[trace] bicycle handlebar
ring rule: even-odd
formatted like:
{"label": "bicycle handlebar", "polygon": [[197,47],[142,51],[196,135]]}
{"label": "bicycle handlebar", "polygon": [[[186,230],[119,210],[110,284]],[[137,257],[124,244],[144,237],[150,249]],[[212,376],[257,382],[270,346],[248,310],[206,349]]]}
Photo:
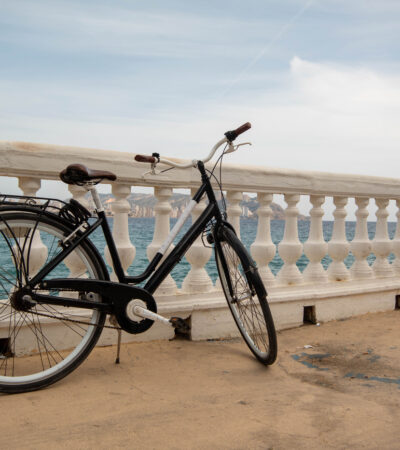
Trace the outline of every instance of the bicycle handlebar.
{"label": "bicycle handlebar", "polygon": [[246,131],[251,128],[251,124],[248,122],[239,127],[235,130],[229,131],[225,133],[225,135],[230,142],[233,142],[238,136]]}
{"label": "bicycle handlebar", "polygon": [[[231,151],[236,150],[232,144],[232,143],[238,136],[246,131],[251,128],[251,124],[248,122],[239,127],[235,130],[229,131],[225,133],[225,137],[216,143],[212,149],[207,157],[201,160],[204,164],[212,158],[219,147],[227,142]],[[134,159],[139,162],[144,162],[148,163],[155,164],[159,162],[176,168],[186,168],[195,167],[199,160],[193,160],[189,163],[185,164],[179,164],[172,161],[166,159],[153,156],[149,156],[137,154]]]}
{"label": "bicycle handlebar", "polygon": [[156,158],[152,156],[149,156],[137,154],[134,159],[139,162],[150,163],[154,163],[156,162]]}

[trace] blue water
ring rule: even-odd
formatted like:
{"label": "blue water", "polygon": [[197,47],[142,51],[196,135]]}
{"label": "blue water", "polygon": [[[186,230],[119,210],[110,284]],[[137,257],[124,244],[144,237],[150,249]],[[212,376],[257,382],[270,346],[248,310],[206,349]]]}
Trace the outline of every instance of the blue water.
{"label": "blue water", "polygon": [[[129,231],[131,240],[136,249],[136,254],[134,262],[128,270],[129,275],[136,275],[142,272],[148,263],[146,252],[147,245],[152,242],[155,221],[154,218],[129,218],[128,223]],[[257,230],[257,220],[242,217],[240,222],[241,226],[241,239],[247,249],[250,249],[250,245],[254,242]],[[189,264],[184,257],[180,264],[176,266],[172,272],[172,275],[179,287],[190,269]],[[285,222],[282,220],[273,220],[271,223],[271,234],[273,242],[277,244],[283,239],[284,227]],[[310,221],[299,221],[298,226],[299,240],[304,243],[308,238]],[[92,236],[92,240],[103,255],[105,243],[99,228]],[[282,268],[283,262],[277,252],[274,258],[269,265],[274,275]],[[323,222],[323,231],[325,242],[331,239],[333,228],[333,221]],[[213,255],[206,265],[206,269],[214,282],[217,276],[217,272]],[[354,238],[355,232],[356,222],[346,222],[346,235],[349,242]],[[300,271],[304,270],[308,263],[308,258],[303,254],[297,262]],[[371,221],[368,225],[369,238],[372,240],[375,234],[376,223]],[[396,229],[396,223],[389,223],[388,228],[389,237],[393,239]],[[180,233],[175,240],[175,244],[190,226],[190,219],[184,226]],[[350,252],[348,256],[345,260],[345,263],[348,268],[354,263],[354,257]],[[326,269],[330,265],[331,259],[328,255],[323,258],[322,263]],[[368,258],[369,265],[373,263],[375,256],[371,253]],[[177,219],[170,219],[171,227],[175,224]],[[113,218],[108,218],[111,228],[113,223]],[[395,255],[391,254],[388,260],[393,260]]]}

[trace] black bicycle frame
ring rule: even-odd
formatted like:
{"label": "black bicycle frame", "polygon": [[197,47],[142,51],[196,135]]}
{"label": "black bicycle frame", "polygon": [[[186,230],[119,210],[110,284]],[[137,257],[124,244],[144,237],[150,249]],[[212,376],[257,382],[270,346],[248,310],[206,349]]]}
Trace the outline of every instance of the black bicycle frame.
{"label": "black bicycle frame", "polygon": [[[214,218],[218,227],[223,220],[210,180],[205,171],[204,164],[200,161],[197,166],[201,174],[202,184],[192,199],[198,204],[204,194],[208,197],[209,203],[198,219],[194,222],[176,246],[160,265],[156,271],[156,268],[163,257],[163,253],[158,251],[142,274],[135,276],[126,276],[124,272],[112,234],[104,211],[99,211],[97,221],[89,226],[74,237],[72,241],[65,245],[62,251],[52,260],[47,264],[29,281],[28,286],[33,288],[43,281],[44,277],[48,274],[61,262],[83,241],[101,225],[112,261],[115,273],[118,279],[118,283],[112,284],[137,284],[148,279],[143,289],[152,295],[162,282],[179,262],[189,248],[202,232],[209,221]],[[84,305],[79,305],[77,300],[73,299],[63,299],[71,306],[84,307],[88,307],[90,302],[84,302]],[[76,278],[75,283],[78,289],[80,280]],[[92,307],[97,308],[96,304],[91,303]],[[63,281],[61,279],[53,281]],[[85,280],[88,282],[92,280]]]}

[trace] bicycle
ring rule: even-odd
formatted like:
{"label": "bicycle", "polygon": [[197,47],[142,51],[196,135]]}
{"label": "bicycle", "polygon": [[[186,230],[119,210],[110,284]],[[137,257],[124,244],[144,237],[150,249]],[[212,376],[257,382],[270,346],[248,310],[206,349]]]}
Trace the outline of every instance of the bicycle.
{"label": "bicycle", "polygon": [[[270,365],[275,361],[277,353],[276,333],[268,304],[266,291],[254,263],[218,204],[211,183],[215,170],[225,154],[235,151],[243,144],[234,145],[233,141],[252,126],[247,123],[237,129],[226,133],[224,138],[218,141],[204,160],[195,160],[187,164],[180,164],[161,158],[158,153],[151,156],[136,155],[134,160],[151,164],[151,173],[156,174],[157,164],[182,169],[196,166],[201,176],[201,185],[172,229],[168,237],[143,272],[135,276],[125,275],[96,187],[102,180],[115,181],[117,176],[107,171],[92,170],[80,164],[71,164],[59,174],[64,183],[84,186],[91,194],[95,207],[95,217],[79,203],[72,199],[67,203],[49,198],[4,195],[0,199],[0,247],[2,255],[2,265],[0,269],[0,372],[0,393],[15,393],[36,390],[54,383],[69,374],[83,362],[95,345],[104,327],[115,327],[126,332],[135,334],[145,332],[157,321],[173,327],[179,332],[188,333],[188,324],[177,316],[169,319],[157,314],[157,306],[153,294],[200,234],[214,250],[219,277],[230,310],[242,336],[255,357],[263,364]],[[118,281],[111,281],[105,262],[89,238],[96,229],[102,229]],[[209,202],[202,213],[172,250],[168,249],[194,208],[205,194]],[[222,153],[211,171],[204,166],[225,143]],[[104,324],[108,313],[113,325]],[[74,273],[68,275],[68,268],[74,268]]]}

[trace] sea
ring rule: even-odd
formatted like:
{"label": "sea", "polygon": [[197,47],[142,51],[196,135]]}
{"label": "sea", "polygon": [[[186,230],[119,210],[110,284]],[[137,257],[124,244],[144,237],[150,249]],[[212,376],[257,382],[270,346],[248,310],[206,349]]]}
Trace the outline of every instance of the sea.
{"label": "sea", "polygon": [[[146,252],[147,247],[151,242],[153,237],[155,218],[128,218],[128,227],[131,241],[137,250],[134,261],[128,270],[128,275],[138,275],[145,269],[148,263]],[[249,218],[241,217],[240,222],[240,228],[241,240],[248,250],[256,237],[258,220]],[[190,265],[185,258],[175,267],[171,274],[179,288],[190,269]],[[271,220],[271,238],[275,245],[283,239],[285,220]],[[301,242],[305,242],[308,238],[310,226],[310,221],[298,221],[298,234]],[[99,228],[90,236],[93,242],[104,256],[105,241]],[[282,267],[283,263],[277,250],[274,258],[269,265],[272,272],[276,275]],[[205,267],[213,282],[217,277],[217,271],[213,254]],[[323,234],[326,242],[330,241],[333,230],[333,221],[323,221]],[[347,240],[351,241],[355,234],[356,222],[350,222],[345,223]],[[297,262],[298,269],[303,272],[309,261],[304,253]],[[375,237],[376,222],[368,222],[368,233],[371,240]],[[396,222],[388,222],[388,236],[393,239],[396,229]],[[188,229],[191,223],[189,218],[175,240],[175,244]],[[354,263],[354,257],[351,252],[344,261],[348,269]],[[322,261],[323,267],[327,268],[332,260],[327,254]],[[370,265],[374,262],[375,256],[371,253],[367,259]],[[113,217],[107,218],[111,227],[113,226]],[[177,220],[170,218],[171,229]],[[392,253],[389,257],[389,262],[395,258]]]}

